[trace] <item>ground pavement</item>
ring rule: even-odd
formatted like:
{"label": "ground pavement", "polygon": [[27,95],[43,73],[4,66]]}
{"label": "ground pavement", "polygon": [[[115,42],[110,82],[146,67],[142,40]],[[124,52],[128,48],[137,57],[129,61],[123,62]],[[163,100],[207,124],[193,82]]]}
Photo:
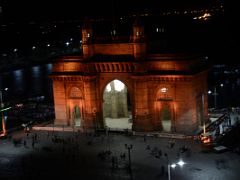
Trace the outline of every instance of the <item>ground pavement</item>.
{"label": "ground pavement", "polygon": [[[240,156],[231,152],[217,153],[204,151],[200,143],[190,139],[177,139],[160,137],[138,136],[119,134],[109,132],[108,134],[83,133],[76,131],[67,131],[61,132],[53,131],[33,130],[28,134],[20,130],[11,134],[7,139],[0,139],[0,179],[31,179],[56,178],[79,179],[114,180],[165,180],[169,179],[184,180],[239,180],[238,174],[240,169]],[[182,167],[178,166],[170,169],[170,178],[168,175],[168,164],[176,162],[181,159],[186,163]],[[128,152],[130,152],[130,159],[131,165],[129,168],[129,156]],[[125,147],[132,147],[128,149]]]}

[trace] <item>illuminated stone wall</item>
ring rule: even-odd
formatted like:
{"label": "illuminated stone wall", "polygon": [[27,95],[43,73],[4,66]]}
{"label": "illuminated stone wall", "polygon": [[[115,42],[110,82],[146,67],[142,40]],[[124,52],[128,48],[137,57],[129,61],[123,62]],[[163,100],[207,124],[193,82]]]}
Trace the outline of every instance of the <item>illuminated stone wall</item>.
{"label": "illuminated stone wall", "polygon": [[[163,122],[164,114],[164,108],[168,112],[170,128],[170,132],[175,133],[187,133],[192,134],[201,126],[206,119],[208,106],[207,102],[207,81],[208,67],[201,63],[201,57],[184,54],[147,54],[146,49],[147,44],[144,41],[144,32],[141,28],[133,30],[133,41],[129,43],[115,43],[95,44],[87,34],[90,36],[95,33],[88,27],[84,32],[83,55],[75,56],[67,56],[57,59],[53,66],[53,72],[50,76],[53,81],[53,86],[55,109],[55,124],[66,125],[74,125],[71,113],[73,110],[74,106],[78,106],[81,112],[81,128],[85,129],[104,128],[104,118],[108,116],[115,118],[127,115],[127,103],[121,101],[126,93],[113,92],[115,96],[110,93],[106,95],[104,92],[107,84],[116,79],[124,83],[129,94],[131,103],[133,125],[132,129],[135,131],[164,131],[164,126]],[[76,92],[71,89],[76,86],[79,90],[79,95],[73,96],[70,92]],[[140,38],[138,30],[142,32]],[[121,59],[124,57],[129,57],[126,59]],[[106,109],[105,113],[102,109]]]}

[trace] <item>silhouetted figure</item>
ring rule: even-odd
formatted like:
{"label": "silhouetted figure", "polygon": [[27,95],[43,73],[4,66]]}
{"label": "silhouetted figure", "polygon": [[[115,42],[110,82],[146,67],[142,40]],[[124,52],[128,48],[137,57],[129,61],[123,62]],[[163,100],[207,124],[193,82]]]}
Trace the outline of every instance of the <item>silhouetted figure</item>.
{"label": "silhouetted figure", "polygon": [[32,148],[36,147],[35,146],[35,142],[33,140],[32,142]]}
{"label": "silhouetted figure", "polygon": [[147,138],[146,134],[144,134],[144,142],[146,142],[146,138]]}
{"label": "silhouetted figure", "polygon": [[162,155],[162,151],[160,149],[158,152],[158,156],[161,157]]}
{"label": "silhouetted figure", "polygon": [[161,175],[164,175],[165,171],[165,169],[163,165],[161,167]]}
{"label": "silhouetted figure", "polygon": [[24,142],[24,147],[26,147],[27,143],[25,139]]}

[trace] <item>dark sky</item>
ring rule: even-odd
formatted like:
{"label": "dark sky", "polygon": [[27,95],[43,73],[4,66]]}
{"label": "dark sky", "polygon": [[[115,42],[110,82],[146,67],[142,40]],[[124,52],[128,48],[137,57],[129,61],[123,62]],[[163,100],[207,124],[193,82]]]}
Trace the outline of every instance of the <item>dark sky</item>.
{"label": "dark sky", "polygon": [[[236,38],[238,34],[239,30],[237,26],[238,19],[237,18],[238,11],[237,10],[238,6],[229,0],[106,0],[102,1],[98,0],[86,0],[83,4],[83,1],[71,0],[34,0],[30,1],[22,0],[0,0],[0,3],[2,7],[2,11],[0,19],[3,22],[10,22],[35,21],[70,20],[78,20],[87,16],[98,17],[112,17],[112,15],[118,16],[130,13],[137,12],[151,11],[158,12],[162,10],[164,11],[176,9],[193,9],[223,4],[225,8],[225,18],[216,23],[218,27],[214,27],[214,32],[212,32],[213,36],[211,38],[219,46],[209,46],[216,52],[222,52],[227,49],[229,50],[225,54],[226,57],[232,56],[231,60],[235,59],[237,52],[237,43]],[[223,57],[221,54],[219,58]]]}
{"label": "dark sky", "polygon": [[106,0],[102,1],[98,0],[88,0],[84,2],[83,1],[71,0],[66,1],[64,0],[35,0],[29,1],[23,0],[19,1],[13,0],[0,0],[2,6],[3,14],[5,19],[16,20],[24,19],[28,20],[41,19],[74,19],[86,16],[110,16],[114,13],[118,15],[127,13],[128,12],[136,11],[136,12],[145,10],[146,9],[157,11],[164,9],[182,8],[197,7],[206,6],[219,3],[219,0]]}

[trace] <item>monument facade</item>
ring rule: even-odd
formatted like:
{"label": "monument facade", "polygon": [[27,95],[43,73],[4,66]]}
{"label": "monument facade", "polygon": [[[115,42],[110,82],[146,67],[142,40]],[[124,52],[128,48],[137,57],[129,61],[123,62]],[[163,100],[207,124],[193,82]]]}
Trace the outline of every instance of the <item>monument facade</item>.
{"label": "monument facade", "polygon": [[118,118],[125,117],[131,119],[132,126],[132,130],[137,131],[154,131],[174,133],[194,133],[199,127],[203,125],[208,113],[207,84],[207,79],[208,69],[203,62],[203,57],[195,55],[183,53],[149,53],[149,48],[147,38],[144,31],[144,26],[137,22],[132,24],[132,32],[127,41],[121,39],[116,36],[112,36],[112,40],[100,39],[94,35],[94,31],[90,23],[85,23],[82,28],[82,55],[66,56],[57,59],[53,64],[52,74],[50,76],[53,82],[54,101],[55,109],[55,124],[73,126],[85,129],[102,129],[106,128],[105,117]]}

